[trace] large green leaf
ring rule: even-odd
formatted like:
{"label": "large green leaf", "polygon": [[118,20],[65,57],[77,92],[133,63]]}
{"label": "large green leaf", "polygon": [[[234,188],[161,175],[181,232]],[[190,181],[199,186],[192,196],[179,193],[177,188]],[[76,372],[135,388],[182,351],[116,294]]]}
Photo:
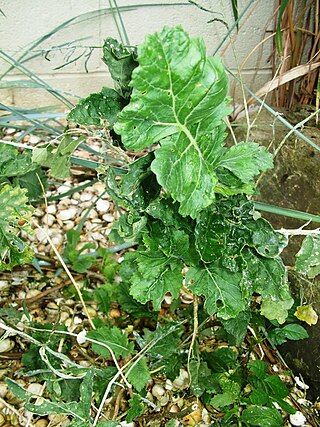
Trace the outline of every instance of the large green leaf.
{"label": "large green leaf", "polygon": [[20,230],[24,230],[27,232],[31,232],[30,221],[33,210],[32,206],[25,204],[29,201],[26,195],[26,190],[15,187],[14,188],[7,184],[1,184],[0,189],[0,271],[7,270],[11,270],[14,265],[22,265],[31,261],[33,257],[33,252],[19,237]]}
{"label": "large green leaf", "polygon": [[[162,187],[176,200],[180,202],[180,213],[184,216],[189,215],[194,218],[203,209],[212,203],[215,197],[215,186],[219,183],[215,169],[232,168],[232,172],[245,183],[249,182],[258,172],[271,166],[270,155],[255,143],[244,143],[229,151],[223,148],[225,136],[225,126],[223,119],[230,111],[226,104],[227,78],[220,59],[206,56],[205,45],[201,39],[192,39],[179,27],[171,28],[165,27],[161,32],[147,37],[145,42],[138,51],[139,67],[134,70],[132,80],[133,91],[130,103],[119,115],[119,120],[114,130],[121,135],[123,143],[127,148],[138,151],[147,147],[154,143],[160,142],[160,146],[155,152],[155,158],[151,167]],[[248,191],[240,188],[237,192]]]}
{"label": "large green leaf", "polygon": [[116,91],[110,88],[104,88],[98,93],[94,93],[83,99],[70,111],[67,118],[74,123],[86,126],[92,125],[99,126],[107,124],[109,128],[112,128],[117,119],[117,115],[123,107],[123,101]]}
{"label": "large green leaf", "polygon": [[129,293],[136,299],[143,304],[149,301],[152,301],[155,310],[160,310],[163,299],[168,292],[175,298],[179,297],[179,293],[182,286],[182,276],[181,272],[182,268],[182,264],[171,258],[166,257],[161,251],[157,252],[151,252],[139,253],[137,257],[138,266],[139,266],[138,270],[131,278],[132,285]]}
{"label": "large green leaf", "polygon": [[161,185],[170,192],[173,198],[181,203],[180,211],[184,215],[194,215],[214,200],[214,189],[217,179],[211,166],[216,159],[224,139],[224,126],[222,119],[229,110],[226,106],[227,80],[222,64],[217,58],[206,59],[204,42],[199,39],[192,39],[178,26],[177,28],[166,28],[161,32],[147,37],[145,44],[140,47],[138,54],[139,66],[133,73],[132,85],[133,91],[130,104],[123,110],[115,127],[116,132],[120,133],[124,144],[130,149],[138,151],[162,140],[161,148],[156,151],[156,157],[152,167]]}
{"label": "large green leaf", "polygon": [[300,249],[296,256],[296,270],[305,274],[310,278],[313,278],[320,274],[320,236],[316,235],[312,236],[310,235],[305,237],[303,241]]}
{"label": "large green leaf", "polygon": [[245,302],[242,298],[240,287],[241,274],[232,272],[214,265],[205,266],[201,267],[191,267],[186,276],[187,283],[191,283],[189,286],[192,291],[197,295],[205,295],[205,307],[209,315],[216,314],[223,319],[227,319],[235,317],[242,311],[245,309]]}

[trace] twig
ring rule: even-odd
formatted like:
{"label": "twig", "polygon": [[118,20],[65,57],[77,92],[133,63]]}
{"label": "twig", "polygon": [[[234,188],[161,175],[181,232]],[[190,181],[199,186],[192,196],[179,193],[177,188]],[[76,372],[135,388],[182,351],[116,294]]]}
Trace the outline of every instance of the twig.
{"label": "twig", "polygon": [[193,317],[194,321],[192,337],[188,353],[187,368],[189,380],[189,386],[191,383],[190,360],[194,345],[197,337],[198,331],[198,296],[194,294],[193,303]]}
{"label": "twig", "polygon": [[[10,298],[2,299],[1,301],[2,305],[3,303],[14,302],[21,305],[21,302],[25,302],[26,305],[29,305],[53,293],[72,283],[71,280],[67,280],[53,287],[41,292],[41,293],[36,295],[36,296],[25,299],[24,298],[20,298],[14,299],[16,298]],[[77,276],[76,277],[76,281],[77,280],[83,276],[81,275]]]}
{"label": "twig", "polygon": [[72,275],[66,264],[55,246],[47,232],[36,223],[35,222],[36,227],[42,231],[45,235],[48,241],[57,257],[61,264],[71,281],[77,292],[85,313],[92,328],[92,329],[96,329],[95,325],[93,323],[90,315],[87,309],[87,307],[82,295],[81,291],[78,285]]}

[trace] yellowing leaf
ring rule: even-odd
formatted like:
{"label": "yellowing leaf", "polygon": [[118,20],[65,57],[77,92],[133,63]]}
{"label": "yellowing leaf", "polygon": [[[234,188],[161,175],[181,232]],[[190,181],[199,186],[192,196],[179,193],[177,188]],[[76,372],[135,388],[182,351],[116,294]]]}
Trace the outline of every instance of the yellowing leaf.
{"label": "yellowing leaf", "polygon": [[299,306],[294,314],[300,320],[305,322],[311,326],[316,324],[318,320],[318,316],[314,309],[309,305],[305,305],[303,306]]}

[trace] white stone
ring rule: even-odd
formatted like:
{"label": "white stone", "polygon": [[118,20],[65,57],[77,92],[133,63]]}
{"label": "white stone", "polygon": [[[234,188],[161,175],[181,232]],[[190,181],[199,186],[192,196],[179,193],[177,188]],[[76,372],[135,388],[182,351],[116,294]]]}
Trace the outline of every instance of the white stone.
{"label": "white stone", "polygon": [[75,224],[74,221],[68,220],[66,221],[65,221],[64,225],[64,229],[67,231],[72,229],[75,228]]}
{"label": "white stone", "polygon": [[46,215],[42,218],[42,222],[45,226],[48,225],[49,227],[53,225],[55,221],[55,216],[54,216],[50,214]]}
{"label": "white stone", "polygon": [[9,281],[5,280],[0,280],[0,290],[2,291],[10,286]]}
{"label": "white stone", "polygon": [[98,217],[98,213],[93,209],[92,209],[89,214],[88,217],[89,218],[91,219],[96,218]]}
{"label": "white stone", "polygon": [[39,242],[45,242],[47,239],[45,231],[41,229],[37,229],[36,234],[36,236]]}
{"label": "white stone", "polygon": [[74,205],[75,206],[79,204],[79,201],[73,198],[71,200],[70,198],[71,205]]}
{"label": "white stone", "polygon": [[78,211],[78,210],[76,207],[72,206],[70,208],[63,210],[59,212],[58,212],[57,216],[60,220],[65,221],[69,220],[75,217]]}
{"label": "white stone", "polygon": [[8,391],[8,387],[6,383],[2,382],[0,382],[0,397],[3,398],[5,397]]}
{"label": "white stone", "polygon": [[3,340],[0,340],[0,353],[9,352],[14,346],[14,342],[12,341],[8,338],[7,338]]}
{"label": "white stone", "polygon": [[33,145],[37,144],[39,143],[41,139],[38,136],[34,135],[30,135],[28,142],[29,143]]}
{"label": "white stone", "polygon": [[105,220],[107,222],[113,222],[114,220],[114,219],[113,215],[109,214],[105,214],[102,216],[103,220]]}
{"label": "white stone", "polygon": [[39,396],[43,393],[43,386],[41,384],[37,383],[32,383],[28,385],[27,390],[29,392],[34,395]]}
{"label": "white stone", "polygon": [[104,241],[105,239],[103,235],[101,233],[97,232],[93,232],[90,237],[90,240],[97,241]]}
{"label": "white stone", "polygon": [[99,199],[96,204],[96,208],[99,212],[103,213],[108,212],[109,208],[110,208],[110,204],[108,200]]}
{"label": "white stone", "polygon": [[57,192],[60,194],[64,193],[70,190],[71,188],[71,187],[66,185],[62,185],[57,188]]}
{"label": "white stone", "polygon": [[9,134],[14,134],[16,131],[16,129],[12,128],[7,128],[6,130],[6,134],[11,135]]}
{"label": "white stone", "polygon": [[54,246],[61,246],[64,240],[64,238],[62,234],[56,232],[52,234],[51,239],[52,242]]}
{"label": "white stone", "polygon": [[298,410],[295,414],[291,414],[289,418],[290,419],[290,423],[294,426],[302,426],[304,425],[306,421],[306,417],[299,411]]}
{"label": "white stone", "polygon": [[31,290],[27,291],[26,296],[27,299],[30,298],[36,297],[37,295],[41,294],[41,291],[37,289],[29,289]]}
{"label": "white stone", "polygon": [[55,204],[51,204],[50,206],[49,204],[47,210],[48,214],[55,214],[56,212],[56,206]]}
{"label": "white stone", "polygon": [[309,389],[309,386],[302,381],[297,375],[296,377],[294,377],[296,383],[298,387],[305,390]]}
{"label": "white stone", "polygon": [[83,345],[86,341],[86,332],[87,334],[86,330],[83,330],[77,335],[76,339],[79,345]]}
{"label": "white stone", "polygon": [[91,194],[93,193],[86,192],[82,192],[80,196],[80,200],[83,202],[92,200],[93,195]]}

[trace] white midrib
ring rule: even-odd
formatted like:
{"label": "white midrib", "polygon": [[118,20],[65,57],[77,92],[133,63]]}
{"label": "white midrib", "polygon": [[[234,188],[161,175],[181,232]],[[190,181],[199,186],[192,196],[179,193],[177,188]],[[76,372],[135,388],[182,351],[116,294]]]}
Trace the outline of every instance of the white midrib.
{"label": "white midrib", "polygon": [[[177,125],[180,130],[185,134],[193,147],[194,147],[198,154],[200,158],[203,162],[205,161],[196,141],[192,135],[190,131],[186,126],[186,125],[181,123],[177,115],[176,110],[176,100],[174,96],[172,79],[171,70],[164,50],[162,47],[163,54],[166,61],[168,73],[170,88],[170,92],[172,99],[172,106],[174,117],[176,121],[176,123],[164,123],[160,122],[156,124],[161,124],[166,125],[175,126]],[[181,154],[182,155],[189,149],[190,145],[190,143]]]}

